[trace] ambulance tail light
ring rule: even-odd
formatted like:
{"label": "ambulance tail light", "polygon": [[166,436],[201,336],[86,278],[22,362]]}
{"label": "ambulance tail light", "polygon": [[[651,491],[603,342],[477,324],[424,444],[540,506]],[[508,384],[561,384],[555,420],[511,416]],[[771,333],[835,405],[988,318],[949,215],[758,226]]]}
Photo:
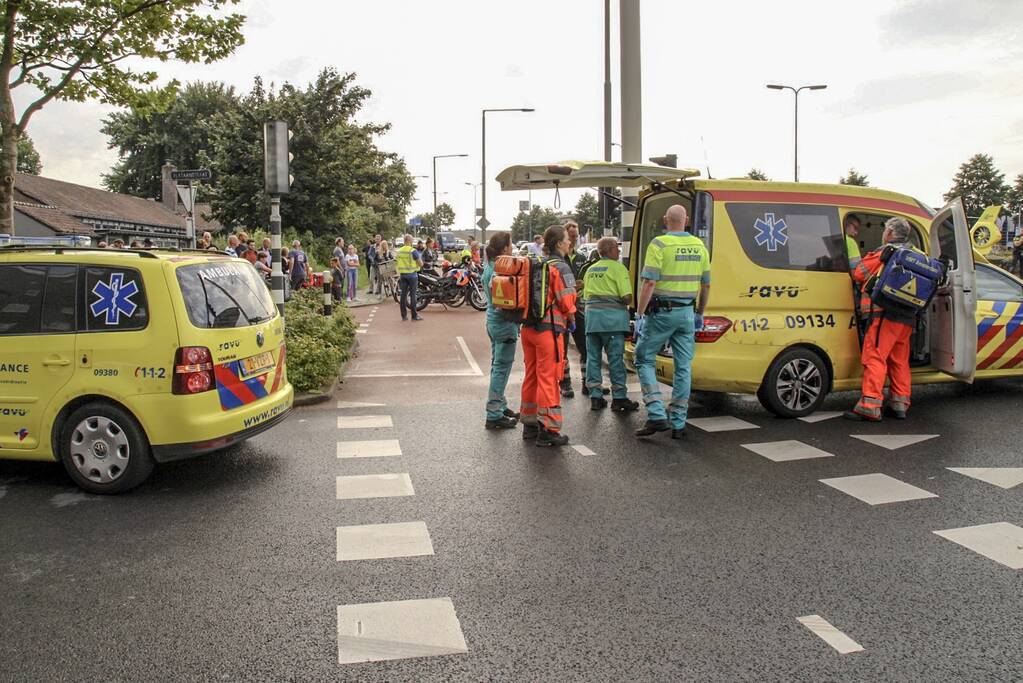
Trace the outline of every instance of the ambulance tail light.
{"label": "ambulance tail light", "polygon": [[212,357],[208,347],[180,347],[176,353],[172,393],[182,395],[195,394],[200,393],[213,389],[215,385],[214,381]]}
{"label": "ambulance tail light", "polygon": [[732,323],[729,319],[724,317],[713,316],[711,317],[705,317],[703,329],[695,333],[695,340],[699,343],[709,343],[717,341],[720,338],[731,328]]}

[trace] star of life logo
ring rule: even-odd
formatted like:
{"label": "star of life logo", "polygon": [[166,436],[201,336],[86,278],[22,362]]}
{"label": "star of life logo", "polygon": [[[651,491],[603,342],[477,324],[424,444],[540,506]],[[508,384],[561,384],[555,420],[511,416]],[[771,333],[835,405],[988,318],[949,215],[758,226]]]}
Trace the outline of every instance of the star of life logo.
{"label": "star of life logo", "polygon": [[98,282],[91,292],[98,298],[89,306],[94,317],[103,317],[106,325],[119,325],[121,314],[130,319],[138,307],[131,299],[139,291],[135,281],[131,279],[125,284],[123,273],[113,273],[108,282]]}
{"label": "star of life logo", "polygon": [[766,246],[768,251],[772,252],[776,252],[779,246],[783,246],[787,244],[788,236],[786,231],[788,226],[782,218],[775,219],[775,213],[765,213],[764,218],[757,218],[754,224],[756,230],[755,241],[758,246]]}

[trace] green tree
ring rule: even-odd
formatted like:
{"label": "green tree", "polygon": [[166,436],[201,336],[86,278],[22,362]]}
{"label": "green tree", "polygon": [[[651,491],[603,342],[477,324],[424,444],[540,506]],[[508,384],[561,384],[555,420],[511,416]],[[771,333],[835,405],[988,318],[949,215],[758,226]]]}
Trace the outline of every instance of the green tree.
{"label": "green tree", "polygon": [[274,119],[287,121],[293,134],[290,146],[294,159],[290,167],[294,179],[290,193],[283,198],[284,223],[316,235],[341,233],[344,210],[350,205],[371,207],[378,215],[381,224],[393,227],[404,226],[406,211],[416,187],[402,159],[377,148],[375,138],[390,129],[388,124],[358,123],[353,119],[372,93],[355,84],[356,75],[326,68],[304,89],[285,82],[278,90],[266,89],[258,77],[251,91],[240,98],[240,107],[212,115],[207,126],[211,149],[209,163],[217,181],[209,190],[215,218],[228,227],[258,227],[268,222],[269,200],[263,188],[263,122]]}
{"label": "green tree", "polygon": [[595,195],[591,193],[587,192],[581,196],[574,209],[574,217],[580,227],[581,234],[593,234],[599,236],[602,231],[602,227],[600,218],[599,203]]}
{"label": "green tree", "polygon": [[765,172],[757,168],[752,168],[745,176],[746,179],[762,181],[770,181],[770,179]]}
{"label": "green tree", "polygon": [[[210,63],[231,54],[243,41],[241,30],[245,18],[239,14],[222,14],[221,10],[238,0],[86,0],[75,2],[64,0],[5,0],[0,3],[3,26],[3,43],[0,52],[0,162],[0,232],[13,233],[13,187],[18,158],[17,140],[27,132],[31,117],[54,99],[79,102],[94,98],[109,104],[143,106],[159,109],[168,105],[179,83],[172,81],[162,87],[153,87],[159,74],[125,61],[151,59]],[[19,109],[14,103],[16,91],[23,106]]]}
{"label": "green tree", "polygon": [[554,224],[561,224],[562,216],[549,208],[533,205],[531,212],[519,212],[514,219],[511,228],[513,242],[526,240],[531,242],[535,234],[541,234],[549,227]]}
{"label": "green tree", "polygon": [[[34,175],[40,175],[42,171],[42,165],[40,156],[36,149],[32,140],[26,133],[20,136],[17,143],[17,162],[16,169],[18,173]],[[2,141],[0,141],[0,157],[3,154]]]}
{"label": "green tree", "polygon": [[420,219],[421,223],[421,229],[423,229],[435,232],[437,230],[454,224],[455,220],[455,214],[453,208],[447,203],[442,203],[437,206],[436,216],[433,212],[425,212],[414,216]]}
{"label": "green tree", "polygon": [[[118,151],[119,160],[109,173],[103,176],[103,185],[108,190],[146,198],[161,198],[162,185],[161,168],[167,159],[180,168],[196,168],[202,166],[203,152],[212,150],[208,126],[204,123],[218,112],[239,109],[240,102],[233,88],[217,82],[209,83],[196,82],[187,84],[165,111],[153,111],[143,106],[113,113],[103,121],[102,132],[108,136],[108,147]],[[219,178],[215,175],[210,183],[215,184]],[[204,186],[200,184],[200,191],[204,192]]]}
{"label": "green tree", "polygon": [[867,175],[857,172],[855,168],[850,168],[845,177],[839,179],[839,183],[845,185],[858,186],[869,187],[869,178]]}
{"label": "green tree", "polygon": [[1006,209],[1017,219],[1022,211],[1023,213],[1023,173],[1017,175],[1013,183],[1006,196]]}
{"label": "green tree", "polygon": [[961,165],[953,180],[952,188],[943,197],[947,201],[957,196],[962,197],[967,216],[980,216],[984,209],[991,205],[1004,204],[1010,188],[1005,182],[1005,174],[997,170],[991,156],[983,154],[977,154]]}

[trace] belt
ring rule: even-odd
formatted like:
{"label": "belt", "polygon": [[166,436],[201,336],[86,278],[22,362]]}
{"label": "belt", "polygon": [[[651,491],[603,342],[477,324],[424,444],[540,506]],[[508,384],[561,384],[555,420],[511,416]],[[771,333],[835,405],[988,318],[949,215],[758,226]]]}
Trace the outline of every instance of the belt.
{"label": "belt", "polygon": [[654,313],[661,310],[669,311],[673,309],[680,309],[695,306],[695,299],[684,302],[676,300],[654,298],[651,302],[649,307],[649,312]]}

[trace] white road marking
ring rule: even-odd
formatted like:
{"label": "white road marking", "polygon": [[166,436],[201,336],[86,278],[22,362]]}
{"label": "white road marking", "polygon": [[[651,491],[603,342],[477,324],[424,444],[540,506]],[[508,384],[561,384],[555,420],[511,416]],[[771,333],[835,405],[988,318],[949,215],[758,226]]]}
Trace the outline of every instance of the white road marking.
{"label": "white road marking", "polygon": [[424,377],[455,377],[453,376],[473,377],[480,376],[477,372],[467,370],[461,371],[439,372],[405,373],[346,373],[345,377],[354,378],[401,378]]}
{"label": "white road marking", "polygon": [[581,455],[586,456],[592,456],[596,453],[586,446],[582,445],[573,445],[572,447],[575,451]]}
{"label": "white road marking", "polygon": [[337,607],[339,664],[347,664],[466,653],[468,650],[451,598],[440,598],[343,605]]}
{"label": "white road marking", "polygon": [[415,495],[409,473],[399,473],[397,474],[386,474],[338,476],[336,482],[336,499],[341,500],[411,496]]}
{"label": "white road marking", "polygon": [[796,440],[787,440],[783,441],[748,444],[742,444],[742,447],[775,462],[779,462],[826,457],[833,457],[833,454]]}
{"label": "white road marking", "polygon": [[366,334],[367,332],[367,330],[365,329],[361,329],[361,328],[355,330],[356,334]]}
{"label": "white road marking", "polygon": [[425,522],[411,522],[337,527],[337,561],[343,561],[394,558],[433,555],[434,551],[429,533]]}
{"label": "white road marking", "polygon": [[947,469],[972,478],[1006,489],[1011,489],[1023,482],[1023,467],[1017,467],[995,468],[991,467],[983,468],[966,468],[948,467]]}
{"label": "white road marking", "polygon": [[996,562],[1016,570],[1023,569],[1023,529],[1006,521],[967,527],[935,531],[933,533],[965,547]]}
{"label": "white road marking", "polygon": [[369,327],[369,324],[367,323],[360,323],[359,326],[360,328],[364,329]]}
{"label": "white road marking", "polygon": [[806,416],[798,418],[800,420],[809,423],[815,423],[838,417],[842,415],[842,411],[819,411]]}
{"label": "white road marking", "polygon": [[824,479],[818,481],[871,505],[885,504],[938,497],[937,495],[881,473]]}
{"label": "white road marking", "polygon": [[352,429],[356,428],[360,429],[369,428],[389,428],[394,426],[390,415],[354,415],[350,416],[338,416],[338,429]]}
{"label": "white road marking", "polygon": [[864,651],[864,648],[855,641],[818,615],[807,615],[796,619],[812,632],[841,654],[846,654]]}
{"label": "white road marking", "polygon": [[688,419],[686,423],[708,432],[733,431],[751,429],[758,429],[759,426],[731,416],[725,416],[721,417],[701,418]]}
{"label": "white road marking", "polygon": [[923,435],[859,435],[853,434],[852,437],[890,450],[894,450],[918,443],[938,437],[939,435],[935,434]]}
{"label": "white road marking", "polygon": [[368,402],[354,402],[339,400],[337,403],[337,408],[340,409],[362,408],[373,407],[383,407],[385,404]]}
{"label": "white road marking", "polygon": [[398,439],[391,440],[378,440],[337,442],[337,458],[345,458],[384,457],[402,456],[402,452]]}
{"label": "white road marking", "polygon": [[470,368],[475,376],[482,376],[483,374],[479,366],[473,356],[463,337],[457,335],[456,340],[461,348]]}

